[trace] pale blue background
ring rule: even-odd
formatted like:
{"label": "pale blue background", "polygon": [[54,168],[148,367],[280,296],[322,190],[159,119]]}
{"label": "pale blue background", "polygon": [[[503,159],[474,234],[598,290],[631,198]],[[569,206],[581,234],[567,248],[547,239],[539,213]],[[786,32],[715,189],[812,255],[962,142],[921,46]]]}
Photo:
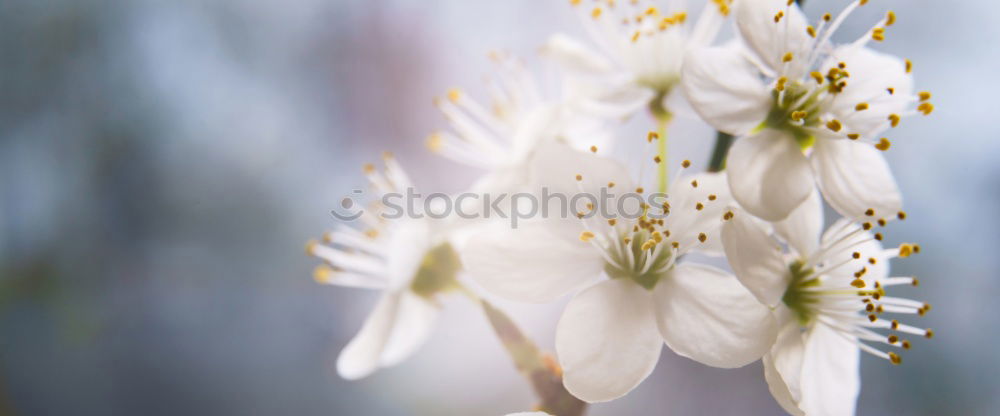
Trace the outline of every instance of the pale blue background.
{"label": "pale blue background", "polygon": [[[315,262],[303,255],[302,244],[333,224],[325,211],[362,180],[359,165],[390,149],[411,169],[422,189],[456,191],[469,184],[475,172],[435,158],[423,148],[424,135],[445,125],[430,100],[456,84],[476,95],[489,68],[486,51],[499,47],[533,59],[536,46],[553,30],[581,33],[566,1],[359,1],[197,1],[7,0],[0,3],[0,414],[277,414],[494,415],[530,408],[532,398],[470,303],[454,298],[430,343],[409,362],[356,383],[338,379],[331,364],[375,301],[371,293],[315,286],[308,275]],[[892,226],[892,240],[920,242],[924,253],[895,266],[900,274],[917,273],[924,285],[905,294],[931,302],[935,309],[918,324],[936,328],[934,341],[917,340],[899,368],[866,356],[859,414],[1000,414],[997,303],[1000,292],[1000,142],[997,113],[1000,3],[989,1],[874,0],[844,26],[842,40],[861,34],[889,7],[900,17],[880,48],[914,60],[919,87],[934,91],[935,115],[908,121],[890,134],[895,146],[888,154],[906,198],[910,220]],[[654,375],[623,400],[592,407],[591,414],[778,414],[757,364],[731,371],[707,368],[666,351]],[[531,306],[503,303],[546,348],[552,345],[552,331],[560,305]],[[681,120],[673,132],[675,158],[707,159],[710,131],[694,122]],[[846,0],[810,0],[806,10],[815,16],[842,8]],[[629,126],[640,138],[646,125]]]}

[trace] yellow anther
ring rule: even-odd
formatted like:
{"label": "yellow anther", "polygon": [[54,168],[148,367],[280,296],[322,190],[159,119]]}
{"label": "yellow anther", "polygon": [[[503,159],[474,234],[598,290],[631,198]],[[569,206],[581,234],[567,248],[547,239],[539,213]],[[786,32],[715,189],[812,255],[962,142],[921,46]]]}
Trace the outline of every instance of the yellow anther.
{"label": "yellow anther", "polygon": [[840,121],[836,119],[832,119],[826,123],[826,127],[831,130],[835,132],[839,132],[842,128],[842,125]]}
{"label": "yellow anther", "polygon": [[598,149],[597,146],[592,146],[591,145],[590,150],[592,153],[597,153]]}
{"label": "yellow anther", "polygon": [[613,218],[607,221],[610,226],[615,226],[617,224],[617,220]]}
{"label": "yellow anther", "polygon": [[889,87],[885,90],[891,95],[893,95],[895,90],[893,87]]}
{"label": "yellow anther", "polygon": [[588,231],[583,231],[580,235],[580,240],[584,242],[588,242],[595,237],[595,233]]}
{"label": "yellow anther", "polygon": [[811,71],[810,76],[815,80],[817,84],[822,84],[824,79],[821,73],[817,71]]}
{"label": "yellow anther", "polygon": [[578,181],[582,181],[583,178],[582,175],[578,174],[575,177],[575,179]]}
{"label": "yellow anther", "polygon": [[881,233],[876,233],[874,236],[875,239],[879,241],[882,241],[884,237],[883,236]]}
{"label": "yellow anther", "polygon": [[642,244],[641,249],[642,251],[646,251],[651,249],[655,247],[656,243],[652,240],[648,240]]}
{"label": "yellow anther", "polygon": [[925,115],[929,115],[933,112],[934,108],[933,104],[932,104],[928,102],[925,102],[920,104],[917,108],[917,110]]}
{"label": "yellow anther", "polygon": [[884,227],[887,225],[887,221],[885,219],[880,218],[877,222],[880,227]]}
{"label": "yellow anther", "polygon": [[868,109],[869,108],[869,104],[863,102],[856,105],[855,108],[856,111],[863,111]]}
{"label": "yellow anther", "polygon": [[866,285],[865,281],[861,279],[856,279],[851,282],[851,286],[858,288],[864,288]]}
{"label": "yellow anther", "polygon": [[379,235],[379,231],[375,229],[369,229],[364,232],[365,236],[370,239],[376,239]]}
{"label": "yellow anther", "polygon": [[672,248],[677,249],[679,248],[679,242],[677,242],[675,241],[671,243]]}
{"label": "yellow anther", "polygon": [[885,26],[889,26],[893,25],[896,21],[896,16],[894,12],[890,10],[887,13],[885,21]]}
{"label": "yellow anther", "polygon": [[808,113],[804,111],[793,111],[790,116],[792,120],[797,121],[795,122],[800,121],[804,119],[808,116]]}
{"label": "yellow anther", "polygon": [[814,27],[812,26],[808,26],[806,30],[807,30],[807,34],[809,34],[809,36],[815,38],[816,36],[816,31]]}
{"label": "yellow anther", "polygon": [[574,6],[579,5],[581,2],[581,0],[570,0],[570,4]]}
{"label": "yellow anther", "polygon": [[708,200],[711,201],[715,201],[717,198],[718,197],[714,194],[709,194],[707,197]]}
{"label": "yellow anther", "polygon": [[[897,365],[901,364],[901,357],[897,354],[893,352],[889,352],[888,354],[891,362],[892,364]],[[863,1],[862,4],[864,3]]]}
{"label": "yellow anther", "polygon": [[429,136],[426,142],[426,145],[429,150],[436,152],[442,148],[443,144],[443,139],[440,134],[434,133]]}
{"label": "yellow anther", "polygon": [[898,342],[899,340],[898,336],[894,334],[892,334],[887,337],[887,341],[891,344],[894,344]]}
{"label": "yellow anther", "polygon": [[870,257],[868,260],[869,264],[875,265],[877,263],[877,259],[873,257]]}
{"label": "yellow anther", "polygon": [[867,231],[873,228],[873,225],[869,222],[865,222],[862,224],[862,228]]}
{"label": "yellow anther", "polygon": [[823,20],[827,22],[828,22],[832,19],[832,15],[829,13],[825,13],[822,17]]}
{"label": "yellow anther", "polygon": [[787,77],[782,76],[778,80],[777,78],[775,89],[778,91],[783,91],[787,82]]}
{"label": "yellow anther", "polygon": [[691,185],[693,188],[697,188],[698,186],[698,181],[696,180],[692,180]]}
{"label": "yellow anther", "polygon": [[908,257],[913,254],[913,245],[908,243],[904,243],[899,245],[899,257],[904,258]]}
{"label": "yellow anther", "polygon": [[929,100],[932,96],[930,92],[926,91],[923,91],[918,93],[919,100],[921,101],[925,101]]}
{"label": "yellow anther", "polygon": [[925,332],[925,337],[929,339],[933,338],[934,336],[934,331],[930,329],[926,329]]}
{"label": "yellow anther", "polygon": [[637,42],[639,39],[641,35],[641,32],[637,30],[632,36],[631,39],[632,42]]}
{"label": "yellow anther", "polygon": [[905,69],[906,73],[911,73],[912,71],[913,64],[912,63],[909,59],[906,59],[905,62]]}
{"label": "yellow anther", "polygon": [[782,60],[782,62],[785,63],[792,61],[794,56],[792,52],[787,52],[783,55]]}
{"label": "yellow anther", "polygon": [[686,168],[690,167],[691,163],[689,160],[683,160],[681,166],[682,164],[682,168]]}
{"label": "yellow anther", "polygon": [[915,278],[913,278],[912,283],[911,281],[912,286],[917,287],[919,286],[919,279]]}
{"label": "yellow anther", "polygon": [[659,138],[659,134],[656,132],[650,131],[647,135],[647,142],[651,142],[650,143],[654,140],[658,140]]}
{"label": "yellow anther", "polygon": [[859,3],[860,6],[862,6],[868,3],[868,0],[860,0]]}
{"label": "yellow anther", "polygon": [[783,11],[779,11],[774,17],[774,22],[777,23],[784,17],[784,15]]}
{"label": "yellow anther", "polygon": [[859,252],[854,252],[853,251],[852,256],[855,259],[859,259],[861,257],[861,253]]}
{"label": "yellow anther", "polygon": [[646,15],[650,15],[651,16],[660,14],[656,7],[649,7],[645,12]]}
{"label": "yellow anther", "polygon": [[891,143],[887,138],[881,138],[880,140],[875,146],[878,150],[885,151],[889,150]]}
{"label": "yellow anther", "polygon": [[595,8],[594,8],[591,13],[592,18],[596,19],[600,17],[602,14],[602,9],[599,7]]}
{"label": "yellow anther", "polygon": [[888,116],[888,120],[892,123],[891,124],[892,127],[896,127],[899,125],[901,118],[898,114],[891,114]]}
{"label": "yellow anther", "polygon": [[318,241],[314,240],[310,240],[306,243],[305,248],[305,250],[306,254],[312,256],[315,252],[315,248],[319,245]]}
{"label": "yellow anther", "polygon": [[901,347],[905,350],[909,350],[911,347],[911,343],[907,340],[902,340],[901,345]]}
{"label": "yellow anther", "polygon": [[368,164],[363,165],[362,170],[364,174],[369,175],[375,173],[376,170],[373,164],[369,163],[366,163]]}
{"label": "yellow anther", "polygon": [[696,210],[700,211],[704,209],[704,205],[700,202],[698,202],[695,207],[696,209]]}
{"label": "yellow anther", "polygon": [[651,236],[655,242],[656,241],[658,243],[662,241],[663,239],[663,235],[658,231],[656,231],[652,233]]}
{"label": "yellow anther", "polygon": [[856,140],[860,138],[860,134],[856,133],[851,133],[846,136],[851,140]]}
{"label": "yellow anther", "polygon": [[734,217],[734,213],[732,211],[728,211],[723,215],[723,219],[728,221]]}
{"label": "yellow anther", "polygon": [[658,164],[662,162],[662,158],[658,155],[656,156],[653,157],[654,162]]}
{"label": "yellow anther", "polygon": [[907,215],[905,211],[899,211],[897,214],[897,218],[901,220],[905,220],[907,216]]}
{"label": "yellow anther", "polygon": [[872,30],[872,39],[879,42],[884,41],[885,37],[885,29],[883,28],[876,28]]}
{"label": "yellow anther", "polygon": [[313,278],[315,282],[320,283],[329,283],[332,279],[333,270],[329,266],[323,265],[318,265],[313,271]]}
{"label": "yellow anther", "polygon": [[613,182],[609,182],[608,184],[608,188],[613,188],[615,185],[615,183]]}
{"label": "yellow anther", "polygon": [[704,233],[699,233],[699,234],[698,238],[701,243],[704,243],[707,239],[707,235]]}
{"label": "yellow anther", "polygon": [[640,193],[640,194],[644,192],[644,188],[642,187],[637,187],[635,190],[636,193]]}

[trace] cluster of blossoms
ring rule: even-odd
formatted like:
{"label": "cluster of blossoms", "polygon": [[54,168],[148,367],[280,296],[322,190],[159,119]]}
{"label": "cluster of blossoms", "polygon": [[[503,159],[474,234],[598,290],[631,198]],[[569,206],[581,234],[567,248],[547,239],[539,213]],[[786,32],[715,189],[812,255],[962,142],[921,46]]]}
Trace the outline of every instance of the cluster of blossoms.
{"label": "cluster of blossoms", "polygon": [[[487,105],[455,89],[434,102],[450,123],[450,130],[431,134],[427,147],[448,159],[484,170],[474,192],[536,192],[542,188],[558,192],[592,194],[617,189],[642,194],[654,189],[662,193],[656,203],[616,200],[601,208],[587,202],[568,218],[536,218],[515,229],[491,222],[408,218],[386,222],[376,203],[360,217],[362,229],[343,224],[306,248],[325,263],[314,272],[319,283],[383,290],[379,304],[338,358],[338,372],[345,378],[356,379],[408,357],[426,338],[445,294],[471,292],[461,281],[468,279],[491,295],[526,302],[549,302],[572,295],[555,329],[558,370],[566,391],[588,404],[622,398],[652,372],[664,344],[676,353],[713,367],[735,368],[763,359],[765,378],[776,401],[791,415],[853,415],[860,388],[859,363],[861,351],[898,365],[913,336],[931,338],[934,332],[898,321],[903,315],[925,315],[929,304],[889,295],[895,285],[918,285],[916,277],[890,275],[889,260],[919,253],[919,244],[885,245],[887,224],[905,218],[901,196],[883,154],[891,145],[883,135],[909,116],[933,112],[929,92],[914,92],[911,62],[870,48],[869,43],[882,41],[897,18],[890,10],[856,41],[836,44],[831,38],[851,13],[870,1],[855,0],[836,16],[827,14],[811,23],[793,0],[710,0],[694,19],[675,2],[663,10],[643,0],[571,0],[595,48],[564,34],[553,35],[540,49],[542,57],[560,68],[560,95],[547,97],[523,62],[500,52],[491,55],[498,68]],[[684,99],[708,125],[736,138],[723,165],[693,174],[686,159],[671,173],[664,130],[671,118],[671,104]],[[364,170],[377,195],[409,188],[410,180],[390,154],[382,172],[369,165]],[[658,128],[640,140],[616,140],[613,132],[621,120],[648,116]],[[650,152],[646,163],[621,163],[607,150],[634,144]],[[719,30],[732,23],[734,39],[717,42]],[[824,229],[824,204],[840,217]],[[703,263],[713,256],[726,259],[728,270]],[[644,214],[635,218],[617,211],[631,206]]]}

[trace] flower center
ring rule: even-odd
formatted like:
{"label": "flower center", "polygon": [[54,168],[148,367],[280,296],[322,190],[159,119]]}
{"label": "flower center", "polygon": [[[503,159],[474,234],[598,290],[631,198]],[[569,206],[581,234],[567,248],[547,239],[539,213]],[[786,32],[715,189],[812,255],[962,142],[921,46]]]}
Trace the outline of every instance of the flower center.
{"label": "flower center", "polygon": [[812,277],[814,270],[811,268],[806,268],[802,261],[795,261],[789,267],[789,271],[791,278],[789,285],[782,299],[783,303],[791,310],[801,326],[805,326],[809,324],[815,316],[815,311],[813,306],[819,299],[815,292],[807,289],[818,287],[819,280]]}
{"label": "flower center", "polygon": [[423,297],[430,299],[437,293],[453,289],[458,287],[456,276],[461,267],[458,255],[449,243],[443,243],[427,252],[422,261],[411,284],[410,289],[415,293]]}
{"label": "flower center", "polygon": [[621,245],[616,249],[608,250],[609,262],[605,263],[604,271],[612,278],[629,278],[648,290],[652,290],[673,263],[673,250],[669,248],[664,249],[668,244],[662,242],[664,237],[659,231],[651,232],[645,228],[623,236]]}

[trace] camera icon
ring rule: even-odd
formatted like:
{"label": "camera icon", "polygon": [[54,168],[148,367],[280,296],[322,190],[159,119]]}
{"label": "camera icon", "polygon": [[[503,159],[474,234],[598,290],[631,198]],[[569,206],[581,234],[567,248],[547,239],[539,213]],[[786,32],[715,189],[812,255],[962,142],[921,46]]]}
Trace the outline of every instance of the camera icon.
{"label": "camera icon", "polygon": [[337,219],[343,221],[353,221],[359,218],[363,215],[364,211],[362,204],[356,203],[354,199],[359,199],[364,195],[364,191],[356,189],[352,191],[352,195],[343,198],[340,202],[338,207],[336,207],[330,211],[331,215]]}

